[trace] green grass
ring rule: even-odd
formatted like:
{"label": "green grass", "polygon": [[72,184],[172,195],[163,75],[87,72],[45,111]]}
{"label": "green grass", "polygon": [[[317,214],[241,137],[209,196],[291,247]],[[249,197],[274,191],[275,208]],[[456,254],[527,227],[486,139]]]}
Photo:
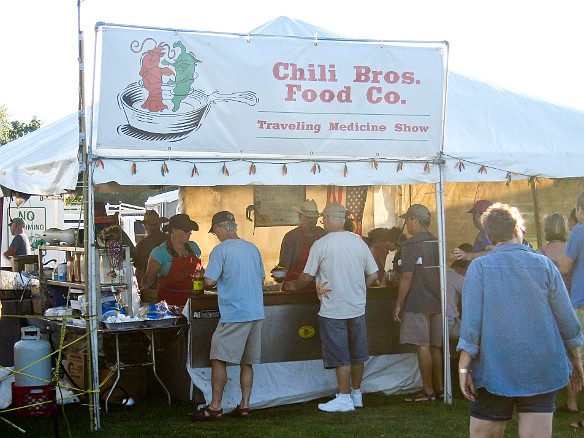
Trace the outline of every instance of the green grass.
{"label": "green grass", "polygon": [[[250,420],[240,420],[225,416],[222,421],[201,423],[190,421],[187,415],[195,406],[191,403],[175,401],[169,406],[165,399],[151,398],[140,401],[133,407],[102,412],[101,418],[102,430],[93,436],[118,438],[133,437],[145,438],[150,437],[296,437],[332,437],[419,437],[448,438],[468,436],[469,415],[467,401],[456,397],[452,406],[447,406],[439,402],[408,404],[403,402],[403,396],[386,396],[382,394],[364,394],[365,408],[349,413],[322,413],[317,410],[317,405],[322,400],[253,411]],[[24,436],[51,437],[56,436],[54,422],[52,418],[21,418],[6,412],[2,416],[27,431],[26,435],[21,434],[0,420],[0,437],[4,438]],[[86,437],[89,430],[89,417],[87,405],[65,405],[64,415],[59,406],[58,427],[60,437]],[[584,431],[573,431],[568,424],[584,416],[558,412],[554,419],[554,437],[571,437],[584,436]],[[514,419],[508,423],[505,437],[517,437],[517,423]],[[566,403],[563,390],[558,397],[558,406]]]}

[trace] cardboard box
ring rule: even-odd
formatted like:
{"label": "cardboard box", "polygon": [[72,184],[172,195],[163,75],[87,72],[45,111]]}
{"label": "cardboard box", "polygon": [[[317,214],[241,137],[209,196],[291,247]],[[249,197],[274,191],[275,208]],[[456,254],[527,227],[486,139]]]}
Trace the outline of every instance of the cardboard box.
{"label": "cardboard box", "polygon": [[[125,398],[131,397],[136,401],[146,398],[146,371],[144,367],[137,366],[122,369],[120,379],[108,402],[112,404],[122,404]],[[65,358],[62,362],[65,370],[73,385],[84,390],[88,387],[88,376],[86,372],[86,357],[85,353],[75,353],[65,352]],[[104,402],[116,378],[116,371],[101,366],[99,370],[100,392],[100,399]]]}
{"label": "cardboard box", "polygon": [[33,295],[32,298],[32,305],[33,313],[39,315],[43,315],[42,300],[41,296]]}
{"label": "cardboard box", "polygon": [[[136,401],[146,398],[146,371],[144,367],[131,367],[122,369],[120,379],[109,399],[109,403],[116,404],[122,404],[129,396]],[[116,378],[116,371],[108,369],[99,369],[99,375],[101,390],[100,397],[104,402]]]}

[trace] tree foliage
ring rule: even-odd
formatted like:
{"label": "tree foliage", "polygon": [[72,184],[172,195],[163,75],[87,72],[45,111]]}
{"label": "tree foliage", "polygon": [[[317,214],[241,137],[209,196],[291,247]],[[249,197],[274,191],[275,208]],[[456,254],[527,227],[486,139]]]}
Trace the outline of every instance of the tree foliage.
{"label": "tree foliage", "polygon": [[26,123],[15,120],[10,120],[10,116],[7,109],[4,105],[0,105],[0,145],[4,145],[8,142],[25,135],[41,127],[42,122],[35,117],[32,118],[30,122]]}

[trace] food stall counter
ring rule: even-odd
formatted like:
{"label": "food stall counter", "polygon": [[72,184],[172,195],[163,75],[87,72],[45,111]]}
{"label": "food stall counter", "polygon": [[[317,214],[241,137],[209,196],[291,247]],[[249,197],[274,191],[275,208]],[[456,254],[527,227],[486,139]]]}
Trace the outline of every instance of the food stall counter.
{"label": "food stall counter", "polygon": [[[262,363],[311,360],[322,359],[318,321],[319,301],[315,292],[295,291],[269,291],[264,291],[265,319],[262,324]],[[393,284],[388,286],[368,288],[366,310],[369,350],[371,355],[394,354],[412,351],[407,347],[399,345],[399,325],[390,317],[397,295],[397,285]],[[191,333],[191,367],[210,367],[209,356],[211,338],[220,317],[217,301],[217,293],[206,291],[205,293],[191,298],[189,321]]]}

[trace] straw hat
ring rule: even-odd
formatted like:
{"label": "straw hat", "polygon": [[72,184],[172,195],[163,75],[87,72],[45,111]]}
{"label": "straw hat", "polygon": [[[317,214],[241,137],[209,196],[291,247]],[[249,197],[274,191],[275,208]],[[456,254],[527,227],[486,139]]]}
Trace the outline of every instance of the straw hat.
{"label": "straw hat", "polygon": [[318,211],[318,207],[315,201],[313,199],[304,201],[301,205],[297,206],[292,206],[292,210],[296,212],[312,218],[318,218],[320,215]]}
{"label": "straw hat", "polygon": [[160,217],[158,213],[154,210],[147,210],[144,215],[144,217],[142,221],[136,221],[145,225],[159,225],[163,223],[170,222],[168,221],[170,220],[165,217]]}

